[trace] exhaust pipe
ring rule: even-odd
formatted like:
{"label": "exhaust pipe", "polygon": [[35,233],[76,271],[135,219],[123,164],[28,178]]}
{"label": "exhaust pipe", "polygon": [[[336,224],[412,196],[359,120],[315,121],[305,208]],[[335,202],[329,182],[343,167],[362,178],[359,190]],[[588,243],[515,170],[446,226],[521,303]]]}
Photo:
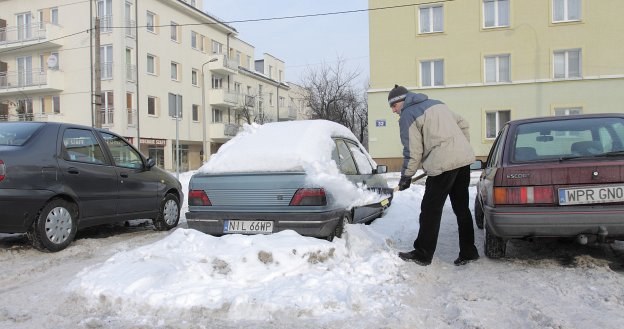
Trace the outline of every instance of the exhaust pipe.
{"label": "exhaust pipe", "polygon": [[576,242],[582,245],[586,245],[588,243],[588,239],[587,235],[583,234],[579,234],[576,238]]}
{"label": "exhaust pipe", "polygon": [[608,232],[605,226],[600,226],[597,234],[599,242],[604,243],[606,242],[606,237],[607,239]]}

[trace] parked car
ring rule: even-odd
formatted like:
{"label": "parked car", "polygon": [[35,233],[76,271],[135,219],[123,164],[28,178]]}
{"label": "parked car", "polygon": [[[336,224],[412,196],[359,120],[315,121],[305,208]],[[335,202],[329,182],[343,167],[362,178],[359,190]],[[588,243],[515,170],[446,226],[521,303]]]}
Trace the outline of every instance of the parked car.
{"label": "parked car", "polygon": [[135,219],[151,218],[157,230],[169,230],[178,224],[183,193],[180,182],[170,174],[156,167],[153,159],[146,158],[123,138],[109,131],[79,125],[47,122],[1,122],[0,127],[0,226],[0,233],[26,233],[35,248],[50,251],[59,251],[68,246],[74,238],[78,229],[99,224]]}
{"label": "parked car", "polygon": [[391,202],[392,191],[383,175],[387,170],[386,166],[377,165],[351,132],[345,127],[333,122],[321,120],[306,120],[247,126],[244,131],[228,142],[191,178],[189,184],[187,222],[190,228],[214,235],[237,233],[246,234],[269,234],[284,230],[293,230],[302,235],[331,239],[341,236],[346,223],[368,223],[381,216]]}
{"label": "parked car", "polygon": [[485,229],[485,254],[493,259],[505,256],[507,239],[516,238],[547,237],[575,237],[579,243],[598,242],[624,238],[624,114],[604,114],[543,117],[510,121],[501,130],[492,147],[477,185],[477,192],[474,204],[474,210],[477,226]]}

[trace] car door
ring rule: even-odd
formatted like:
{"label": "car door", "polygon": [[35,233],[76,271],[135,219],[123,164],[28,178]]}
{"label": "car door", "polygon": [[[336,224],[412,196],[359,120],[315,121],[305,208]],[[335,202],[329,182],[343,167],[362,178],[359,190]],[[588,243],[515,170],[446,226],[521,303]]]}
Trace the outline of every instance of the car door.
{"label": "car door", "polygon": [[60,150],[61,154],[58,161],[60,170],[63,176],[64,182],[68,192],[76,197],[79,208],[81,221],[91,221],[95,219],[114,216],[116,211],[118,188],[117,174],[106,155],[93,130],[80,128],[67,127],[61,130]]}
{"label": "car door", "polygon": [[113,134],[104,132],[99,132],[103,139],[112,158],[113,163],[117,176],[119,191],[119,197],[117,209],[117,214],[124,216],[134,215],[139,216],[144,215],[148,217],[158,211],[159,205],[158,187],[161,183],[159,178],[155,172],[148,169],[141,154],[122,138]]}

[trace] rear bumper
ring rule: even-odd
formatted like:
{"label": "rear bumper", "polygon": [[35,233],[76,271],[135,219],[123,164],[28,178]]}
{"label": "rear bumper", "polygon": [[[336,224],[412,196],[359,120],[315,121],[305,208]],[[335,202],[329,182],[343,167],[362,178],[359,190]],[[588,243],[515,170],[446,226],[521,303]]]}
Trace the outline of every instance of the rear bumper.
{"label": "rear bumper", "polygon": [[31,190],[9,189],[0,189],[0,233],[24,233],[32,223],[39,211],[50,198],[54,195],[51,191],[45,190]]}
{"label": "rear bumper", "polygon": [[494,207],[484,206],[483,208],[488,228],[493,235],[504,238],[539,237],[572,237],[582,234],[594,235],[599,233],[601,227],[605,228],[609,238],[624,238],[624,206],[571,206],[549,207]]}
{"label": "rear bumper", "polygon": [[220,236],[224,234],[224,220],[228,219],[235,220],[264,220],[273,222],[273,233],[285,230],[293,230],[301,235],[316,237],[327,237],[333,232],[343,216],[345,210],[334,210],[334,211],[314,213],[257,213],[235,212],[201,212],[195,211],[186,213],[188,227],[208,234]]}

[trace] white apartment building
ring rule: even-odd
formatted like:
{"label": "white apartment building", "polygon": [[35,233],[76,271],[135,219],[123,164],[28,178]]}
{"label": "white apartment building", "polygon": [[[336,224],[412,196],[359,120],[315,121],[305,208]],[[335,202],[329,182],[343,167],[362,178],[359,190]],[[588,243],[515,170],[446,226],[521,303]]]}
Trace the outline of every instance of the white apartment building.
{"label": "white apartment building", "polygon": [[[255,60],[254,47],[239,38],[235,29],[217,18],[203,12],[200,1],[152,0],[97,0],[89,1],[1,0],[0,5],[0,121],[28,120],[68,122],[105,128],[124,136],[164,169],[184,171],[197,168],[224,143],[235,135],[243,123],[295,120],[303,111],[299,87],[294,95],[284,79],[285,62],[265,52],[261,60]],[[98,24],[100,33],[91,32]]]}

